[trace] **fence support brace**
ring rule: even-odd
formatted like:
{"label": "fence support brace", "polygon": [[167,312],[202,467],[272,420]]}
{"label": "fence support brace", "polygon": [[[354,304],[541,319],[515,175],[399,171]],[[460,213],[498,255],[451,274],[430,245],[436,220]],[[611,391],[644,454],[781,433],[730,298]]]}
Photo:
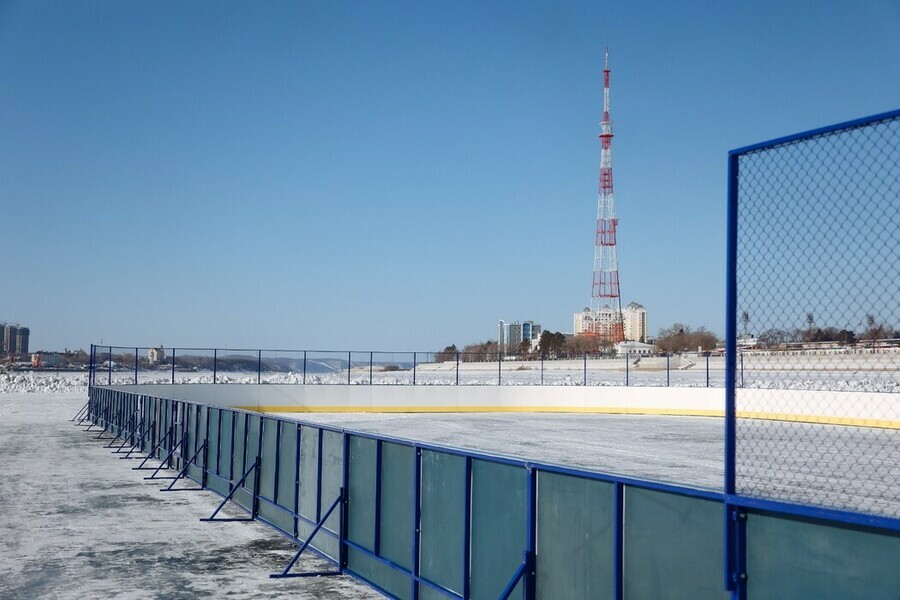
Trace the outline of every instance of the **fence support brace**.
{"label": "fence support brace", "polygon": [[260,460],[258,455],[253,463],[236,483],[232,487],[230,491],[214,511],[210,517],[199,519],[203,522],[210,522],[214,521],[221,522],[253,521],[255,516],[256,496],[259,485],[256,485],[253,493],[254,499],[253,505],[254,507],[251,511],[251,516],[248,518],[215,518],[218,513],[240,488],[251,473],[256,472],[257,476],[254,479],[255,484],[258,483],[258,476]]}
{"label": "fence support brace", "polygon": [[344,497],[344,490],[342,487],[339,494],[330,507],[317,523],[311,533],[299,548],[295,555],[280,574],[270,574],[270,578],[280,578],[301,577],[334,575],[340,575],[342,571],[305,573],[289,573],[289,572],[331,515],[335,509],[342,501]]}
{"label": "fence support brace", "polygon": [[187,460],[184,466],[172,480],[169,485],[165,488],[160,489],[161,492],[182,491],[199,491],[204,489],[203,487],[185,488],[173,489],[173,487],[178,480],[185,476],[189,468],[200,453],[201,451],[205,451],[208,442],[205,439],[202,444],[197,449],[193,455]]}

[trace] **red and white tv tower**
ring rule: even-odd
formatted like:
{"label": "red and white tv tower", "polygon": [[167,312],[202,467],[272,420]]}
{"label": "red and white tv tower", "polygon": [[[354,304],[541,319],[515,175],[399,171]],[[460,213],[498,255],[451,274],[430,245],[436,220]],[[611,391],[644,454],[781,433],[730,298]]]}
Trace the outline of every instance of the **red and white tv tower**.
{"label": "red and white tv tower", "polygon": [[613,175],[611,158],[612,124],[610,117],[610,72],[607,48],[605,57],[604,80],[604,110],[600,136],[601,150],[598,207],[590,314],[582,329],[584,333],[596,335],[614,342],[624,341],[624,333],[616,243],[616,234],[618,221],[616,217],[613,186]]}

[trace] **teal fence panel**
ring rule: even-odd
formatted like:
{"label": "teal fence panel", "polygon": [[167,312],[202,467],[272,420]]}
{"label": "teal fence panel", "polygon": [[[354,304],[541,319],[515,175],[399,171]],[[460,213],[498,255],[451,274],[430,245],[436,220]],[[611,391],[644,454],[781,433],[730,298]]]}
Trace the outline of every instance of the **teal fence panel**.
{"label": "teal fence panel", "polygon": [[[348,514],[348,540],[380,556],[380,542],[388,532],[376,526],[379,516],[379,489],[381,485],[378,479],[379,465],[379,447],[384,445],[376,440],[351,435],[349,439],[350,461],[349,467]],[[381,562],[369,555],[351,546],[348,550],[348,568],[398,598],[404,599],[412,596],[408,575]],[[408,538],[407,545],[412,541]]]}
{"label": "teal fence panel", "polygon": [[900,534],[759,513],[749,512],[747,520],[747,596],[752,600],[763,600],[768,598],[838,600],[900,599],[900,569],[897,564],[900,553]]}
{"label": "teal fence panel", "polygon": [[263,434],[260,479],[260,496],[266,500],[259,502],[258,511],[261,518],[288,534],[294,535],[294,519],[292,513],[292,509],[288,510],[276,503],[277,489],[277,474],[279,469],[281,457],[279,450],[280,438],[280,421],[268,418],[262,421]]}
{"label": "teal fence panel", "polygon": [[[200,407],[195,404],[186,404],[186,422],[189,433],[188,444],[189,453],[186,459],[194,455],[202,446],[206,433],[202,431],[198,432],[198,414]],[[188,467],[187,475],[196,481],[200,481],[202,477],[203,454],[201,451]]]}
{"label": "teal fence panel", "polygon": [[415,457],[416,449],[410,446],[383,442],[382,447],[380,536],[380,555],[408,570],[412,569],[412,550],[414,502],[416,502],[414,484]]}
{"label": "teal fence panel", "polygon": [[[420,575],[429,581],[459,594],[464,591],[465,562],[464,534],[466,526],[466,459],[460,456],[423,449],[421,458],[420,535]],[[419,585],[420,594],[429,593],[426,585]]]}
{"label": "teal fence panel", "polygon": [[227,479],[232,479],[233,425],[234,412],[230,410],[221,410],[220,415],[219,440],[218,471],[221,476]]}
{"label": "teal fence panel", "polygon": [[243,475],[246,469],[246,436],[247,432],[246,427],[247,415],[244,413],[235,413],[233,418],[234,420],[234,435],[233,450],[234,458],[233,463],[232,482],[236,483],[239,478]]}
{"label": "teal fence panel", "polygon": [[280,422],[278,477],[278,483],[276,493],[277,504],[293,511],[294,509],[297,490],[297,479],[298,459],[297,455],[298,443],[298,427],[295,423],[285,422]]}
{"label": "teal fence panel", "polygon": [[303,425],[300,430],[300,472],[298,492],[298,513],[312,522],[316,522],[318,517],[317,511],[318,495],[318,454],[320,430],[316,428]]}
{"label": "teal fence panel", "polygon": [[538,477],[537,518],[537,548],[536,565],[538,597],[559,599],[610,598],[613,592],[615,525],[615,484],[553,473],[539,472]]}
{"label": "teal fence panel", "polygon": [[263,418],[261,423],[262,431],[261,458],[260,475],[259,479],[260,487],[259,493],[261,497],[274,501],[275,495],[275,485],[276,459],[278,452],[278,421],[270,418]]}
{"label": "teal fence panel", "polygon": [[624,593],[628,600],[657,600],[662,597],[671,600],[722,599],[731,598],[724,590],[724,550],[723,546],[724,526],[723,503],[715,501],[626,486],[624,493]]}
{"label": "teal fence panel", "polygon": [[209,408],[207,412],[208,426],[208,434],[209,448],[208,452],[209,466],[209,471],[215,474],[219,474],[220,425],[220,410],[216,408]]}
{"label": "teal fence panel", "polygon": [[[526,496],[527,474],[525,468],[480,460],[473,460],[472,471],[471,576],[471,597],[476,600],[498,598],[522,562],[526,543]],[[520,581],[510,598],[522,598],[524,586]]]}
{"label": "teal fence panel", "polygon": [[[375,551],[376,503],[377,441],[371,439],[350,435],[349,440],[350,459],[348,488],[348,525],[347,536],[349,540],[370,551]],[[322,506],[328,506],[327,502]]]}
{"label": "teal fence panel", "polygon": [[[320,500],[323,513],[336,498],[340,495],[343,484],[343,435],[338,432],[324,430],[322,436],[322,453],[321,496]],[[339,554],[339,543],[335,536],[324,535],[321,539],[317,539],[317,547],[324,550],[328,555],[337,558]],[[336,509],[325,523],[323,528],[335,534],[340,532],[341,511]]]}

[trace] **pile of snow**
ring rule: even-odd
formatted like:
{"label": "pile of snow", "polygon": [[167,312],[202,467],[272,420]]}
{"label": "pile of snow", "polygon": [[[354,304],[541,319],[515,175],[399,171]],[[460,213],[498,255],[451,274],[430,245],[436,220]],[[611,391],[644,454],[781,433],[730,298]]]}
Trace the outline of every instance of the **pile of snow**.
{"label": "pile of snow", "polygon": [[0,393],[68,393],[82,391],[86,393],[88,382],[88,373],[27,372],[0,372]]}

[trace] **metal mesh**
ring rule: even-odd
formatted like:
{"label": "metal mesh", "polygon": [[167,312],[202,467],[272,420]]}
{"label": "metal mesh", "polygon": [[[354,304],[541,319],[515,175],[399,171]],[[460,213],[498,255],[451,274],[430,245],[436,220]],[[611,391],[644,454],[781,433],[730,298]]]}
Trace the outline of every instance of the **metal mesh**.
{"label": "metal mesh", "polygon": [[900,218],[900,115],[894,115],[738,153],[737,309],[736,436],[736,490],[738,494],[900,518],[900,402]]}

